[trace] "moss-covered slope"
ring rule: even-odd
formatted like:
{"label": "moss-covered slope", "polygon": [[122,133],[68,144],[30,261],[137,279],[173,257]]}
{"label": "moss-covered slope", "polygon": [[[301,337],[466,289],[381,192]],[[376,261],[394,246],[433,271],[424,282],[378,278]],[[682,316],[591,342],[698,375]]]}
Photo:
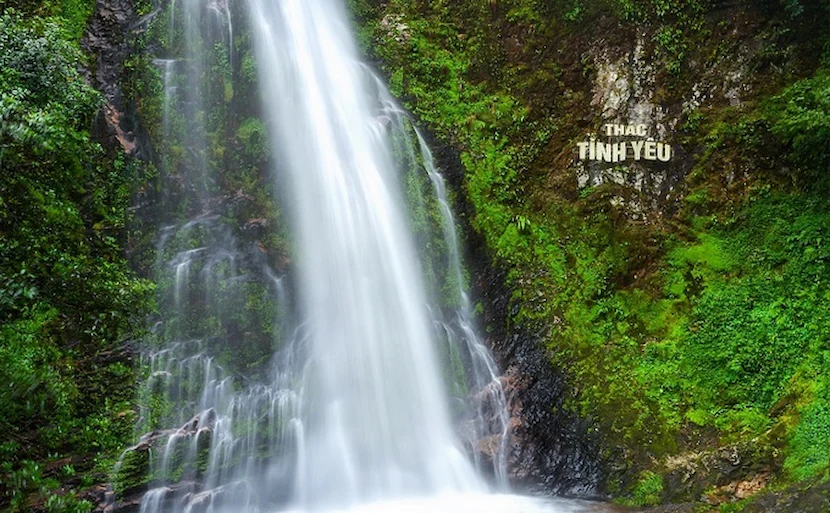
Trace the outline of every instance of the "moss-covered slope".
{"label": "moss-covered slope", "polygon": [[[605,491],[622,501],[638,505],[701,500],[727,508],[762,489],[780,487],[802,479],[826,479],[830,462],[828,343],[830,288],[827,242],[830,217],[826,183],[830,134],[827,3],[799,1],[744,2],[585,0],[556,1],[508,0],[441,2],[402,0],[375,2],[354,0],[352,4],[363,41],[408,107],[442,139],[458,148],[465,170],[464,189],[473,210],[471,223],[484,238],[491,257],[509,269],[508,286],[514,289],[511,322],[543,330],[551,365],[566,372],[573,395],[566,408],[591,419],[601,434]],[[644,124],[650,135],[673,146],[672,160],[610,163],[580,160],[578,143],[603,132],[607,123]]]}

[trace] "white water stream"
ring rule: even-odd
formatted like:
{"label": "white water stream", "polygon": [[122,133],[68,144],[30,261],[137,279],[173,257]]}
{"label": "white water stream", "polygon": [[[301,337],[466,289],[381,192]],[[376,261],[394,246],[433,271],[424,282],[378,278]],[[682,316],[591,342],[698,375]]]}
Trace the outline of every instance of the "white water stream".
{"label": "white water stream", "polygon": [[[162,398],[172,430],[145,434],[140,444],[152,444],[151,484],[140,505],[141,513],[185,512],[246,513],[273,511],[505,513],[593,511],[588,503],[514,496],[507,493],[508,414],[497,367],[476,332],[464,279],[455,222],[443,179],[426,144],[378,78],[360,61],[341,0],[247,0],[266,125],[270,130],[275,176],[283,177],[296,250],[295,298],[289,299],[282,280],[265,264],[260,269],[276,302],[296,301],[293,324],[279,317],[287,342],[274,358],[272,372],[264,382],[242,383],[215,361],[208,341],[171,328],[173,339],[145,352],[143,362],[150,371],[144,389],[146,398]],[[191,297],[195,286],[200,292],[200,311],[220,312],[232,306],[220,294],[249,277],[240,268],[252,266],[218,218],[204,216],[163,229],[158,251],[160,266],[172,282],[172,315],[193,318],[196,307]],[[186,62],[160,59],[165,83],[163,122],[167,131],[178,103],[183,120],[202,119],[195,111],[205,103],[193,96],[208,88],[190,84],[204,69],[199,50],[206,45],[199,21],[206,11],[219,18],[210,25],[228,28],[216,41],[233,45],[231,15],[227,3],[214,0],[177,0],[182,13],[171,17],[171,34],[177,19],[183,25]],[[425,282],[418,248],[411,231],[400,170],[425,173],[441,213],[440,233],[447,251],[445,272],[456,286],[457,306],[450,313],[439,307]],[[207,181],[203,128],[197,124],[185,142],[195,154],[190,179]],[[453,416],[448,389],[453,379],[463,380],[467,413]],[[464,364],[461,377],[448,376],[442,361],[453,357]],[[168,256],[171,240],[196,240]],[[195,183],[193,195],[202,202],[209,187]],[[150,407],[140,412],[148,427],[154,414]],[[489,446],[489,461],[480,460],[482,442]]]}

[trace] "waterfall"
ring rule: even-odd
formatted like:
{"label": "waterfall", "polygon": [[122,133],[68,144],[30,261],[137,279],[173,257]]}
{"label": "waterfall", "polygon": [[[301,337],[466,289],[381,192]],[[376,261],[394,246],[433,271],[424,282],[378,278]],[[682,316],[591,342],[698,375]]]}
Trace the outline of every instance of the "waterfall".
{"label": "waterfall", "polygon": [[[261,100],[273,158],[272,193],[282,200],[289,214],[295,262],[290,277],[280,275],[254,245],[245,244],[217,211],[216,188],[208,147],[209,48],[234,58],[232,1],[177,0],[169,6],[170,40],[181,40],[182,53],[155,60],[163,72],[163,174],[174,193],[165,191],[168,215],[157,239],[155,268],[162,289],[160,318],[144,345],[137,443],[119,460],[116,475],[136,467],[132,454],[147,454],[146,493],[141,497],[140,512],[391,511],[584,511],[584,503],[526,498],[506,494],[509,417],[498,369],[475,327],[450,197],[425,140],[374,73],[360,61],[344,8],[338,0],[246,0]],[[416,235],[411,209],[426,209],[433,204],[439,217],[435,231],[443,249],[439,257],[426,255]],[[262,310],[258,331],[238,327],[253,297]],[[407,192],[406,179],[422,185]]]}
{"label": "waterfall", "polygon": [[309,329],[310,359],[304,374],[303,395],[306,459],[297,493],[304,505],[339,504],[450,490],[481,490],[483,485],[459,449],[454,436],[431,332],[426,296],[406,218],[387,132],[378,117],[377,99],[368,95],[371,77],[359,63],[341,7],[333,1],[251,1],[253,26],[264,104],[274,130],[273,147],[281,149],[280,167],[287,172],[297,245],[301,311]]}

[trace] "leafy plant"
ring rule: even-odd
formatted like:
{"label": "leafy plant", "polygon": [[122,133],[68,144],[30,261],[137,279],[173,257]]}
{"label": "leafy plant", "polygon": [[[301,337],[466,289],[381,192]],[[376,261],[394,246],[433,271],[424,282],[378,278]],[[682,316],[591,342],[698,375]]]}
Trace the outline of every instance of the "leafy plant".
{"label": "leafy plant", "polygon": [[825,69],[818,72],[815,76],[799,81],[785,89],[782,93],[769,101],[766,113],[771,123],[772,132],[791,148],[789,159],[800,169],[807,171],[806,182],[810,184],[817,182],[824,185],[827,179],[826,171],[830,165],[830,149],[826,143],[830,138],[830,71]]}
{"label": "leafy plant", "polygon": [[[0,504],[22,509],[29,494],[39,497],[49,511],[89,511],[92,506],[68,493],[56,493],[57,479],[43,471],[44,462],[70,451],[116,451],[124,442],[124,431],[116,426],[117,409],[125,405],[105,399],[132,391],[132,371],[108,383],[113,389],[102,388],[95,380],[107,375],[108,364],[97,356],[110,350],[139,325],[138,320],[150,305],[151,284],[134,276],[123,257],[123,238],[131,192],[142,177],[140,169],[122,158],[109,156],[87,133],[102,103],[102,96],[87,84],[77,66],[86,60],[77,42],[93,3],[68,1],[26,5],[26,9],[53,17],[24,16],[10,9],[0,15],[0,194],[0,362],[0,377],[7,386],[0,388],[0,427],[11,442],[4,445],[4,479],[0,479]],[[71,465],[64,470],[64,478],[77,471]]]}
{"label": "leafy plant", "polygon": [[663,479],[661,475],[650,471],[645,471],[640,477],[636,485],[629,498],[620,502],[627,505],[640,507],[656,505],[660,503],[660,498],[663,491]]}

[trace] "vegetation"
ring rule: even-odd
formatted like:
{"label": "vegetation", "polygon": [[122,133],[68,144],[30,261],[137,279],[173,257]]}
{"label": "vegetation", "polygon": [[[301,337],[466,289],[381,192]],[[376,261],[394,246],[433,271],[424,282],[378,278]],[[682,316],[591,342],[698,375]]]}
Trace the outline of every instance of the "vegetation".
{"label": "vegetation", "polygon": [[[678,209],[613,182],[576,190],[571,165],[573,142],[603,122],[589,96],[596,71],[585,42],[601,40],[629,48],[631,29],[645,30],[644,60],[655,63],[655,97],[670,104],[691,97],[701,69],[686,66],[693,59],[715,65],[732,48],[726,26],[706,3],[693,1],[613,1],[539,2],[524,0],[446,4],[393,0],[382,5],[352,1],[365,46],[378,57],[396,94],[406,99],[408,107],[436,133],[459,148],[466,172],[465,191],[475,211],[473,223],[498,261],[507,266],[516,308],[512,322],[552,327],[548,340],[555,366],[567,369],[578,394],[570,408],[594,419],[606,439],[607,458],[628,467],[610,478],[607,489],[629,504],[648,505],[672,498],[661,477],[670,456],[748,441],[773,445],[784,454],[777,484],[828,475],[827,356],[829,277],[824,248],[829,221],[826,184],[828,123],[827,32],[817,28],[828,16],[827,6],[793,2],[759,3],[753,15],[765,20],[754,27],[765,46],[748,66],[765,83],[739,108],[721,102],[684,113],[677,137],[689,154],[690,172],[681,175]],[[724,169],[745,168],[731,183],[723,179]],[[789,71],[769,70],[771,60]]]}
{"label": "vegetation", "polygon": [[[163,328],[150,343],[166,343],[179,337],[209,340],[210,351],[225,369],[253,380],[263,377],[282,332],[280,306],[274,300],[272,277],[263,276],[263,262],[278,270],[289,260],[286,227],[269,180],[271,157],[265,125],[260,118],[258,93],[250,37],[243,21],[230,43],[218,32],[187,42],[183,17],[172,9],[182,10],[182,4],[169,4],[154,18],[127,64],[126,90],[150,133],[150,142],[158,155],[159,189],[164,191],[154,207],[156,219],[178,227],[158,253],[156,245],[146,244],[145,266],[158,282],[158,302],[166,311]],[[191,279],[183,293],[188,307],[180,310],[175,307],[174,275],[169,264],[180,252],[219,245],[243,262],[194,260],[192,272],[194,276],[210,267],[211,283]],[[205,64],[196,77],[175,66],[168,77],[153,59],[159,55],[172,59],[186,58],[199,47]],[[164,113],[165,78],[178,90],[165,100],[170,103]],[[245,20],[244,4],[232,6],[234,20]],[[193,82],[200,101],[192,102]],[[203,221],[182,227],[204,215]],[[170,19],[179,21],[171,27]],[[157,225],[147,231],[155,233]]]}
{"label": "vegetation", "polygon": [[[576,393],[568,407],[594,420],[604,437],[604,458],[622,463],[624,468],[610,477],[607,489],[625,504],[647,506],[671,499],[669,457],[742,444],[769,445],[775,455],[773,487],[830,478],[830,274],[830,204],[826,171],[830,163],[830,64],[827,1],[763,0],[749,3],[747,26],[731,25],[703,0],[509,0],[441,2],[351,0],[362,40],[382,62],[393,90],[439,137],[459,148],[466,174],[463,192],[473,208],[473,222],[497,261],[508,268],[515,313],[509,322],[548,327],[552,364],[567,370]],[[150,46],[162,56],[180,56],[184,34],[168,32],[170,13],[162,9],[125,64],[124,96],[140,115],[158,156],[159,178],[147,185],[155,169],[100,146],[90,134],[103,100],[78,70],[91,67],[79,44],[95,2],[91,0],[4,1],[0,17],[0,373],[0,432],[0,510],[88,511],[92,505],[74,492],[101,480],[133,434],[136,374],[123,343],[136,336],[152,306],[153,286],[130,271],[124,258],[131,196],[163,182],[169,195],[159,203],[178,206],[174,218],[181,222],[201,212],[186,184],[187,173],[207,167],[216,179],[199,192],[237,239],[250,242],[275,269],[287,265],[289,250],[276,200],[263,184],[270,155],[255,99],[256,67],[245,30],[236,32],[232,55],[222,43],[206,49],[202,126],[185,128],[181,113],[163,113],[163,74],[147,52]],[[674,137],[686,151],[672,198],[660,198],[612,182],[576,187],[571,162],[573,143],[602,122],[590,95],[597,72],[593,40],[624,48],[640,48],[653,65],[655,103],[674,106],[693,96],[701,71],[740,56],[750,92],[735,106],[722,99],[683,109]],[[261,280],[225,280],[210,297],[167,325],[160,338],[179,334],[236,342],[215,349],[222,365],[255,378],[274,348],[276,307]],[[438,209],[422,174],[408,173],[405,186],[413,210],[412,231],[429,254],[423,265],[447,307],[457,301],[455,285],[440,264],[448,257],[438,235]],[[147,483],[149,454],[134,450],[125,457],[115,486],[120,493]],[[195,229],[173,237],[161,258],[205,243],[211,235]],[[171,406],[158,398],[138,397],[152,403],[148,426],[159,427]],[[173,301],[170,275],[158,276],[161,303]],[[204,134],[204,152],[186,151],[193,134]],[[749,57],[738,52],[750,35],[761,49]],[[457,355],[450,355],[447,376],[458,373]],[[144,272],[153,265],[146,252],[137,264]],[[229,277],[234,271],[218,263],[215,276]],[[135,7],[146,15],[155,3],[142,0]],[[135,244],[148,248],[153,227]],[[734,503],[722,509],[736,512],[746,503]]]}
{"label": "vegetation", "polygon": [[645,506],[653,506],[659,504],[663,490],[663,480],[662,476],[654,472],[648,471],[644,471],[636,485],[630,497],[622,501],[626,505],[642,507]]}
{"label": "vegetation", "polygon": [[74,500],[72,494],[57,490],[59,479],[75,478],[72,455],[89,455],[78,467],[84,473],[108,467],[131,432],[132,369],[118,348],[140,324],[134,322],[149,306],[150,284],[134,276],[123,257],[123,235],[132,188],[141,178],[138,168],[121,156],[108,155],[88,134],[103,99],[83,81],[77,66],[84,61],[78,39],[92,3],[66,2],[26,3],[30,17],[8,8],[0,16],[0,189],[0,381],[0,427],[6,438],[0,449],[0,506],[16,511],[31,507],[29,493],[40,494],[46,511],[87,511],[91,504]]}
{"label": "vegetation", "polygon": [[770,120],[772,132],[780,138],[787,146],[790,164],[801,173],[800,186],[816,190],[826,187],[827,182],[826,171],[830,166],[830,154],[826,142],[830,137],[830,64],[830,52],[825,52],[823,65],[814,76],[798,81],[770,100],[767,109],[766,118]]}

